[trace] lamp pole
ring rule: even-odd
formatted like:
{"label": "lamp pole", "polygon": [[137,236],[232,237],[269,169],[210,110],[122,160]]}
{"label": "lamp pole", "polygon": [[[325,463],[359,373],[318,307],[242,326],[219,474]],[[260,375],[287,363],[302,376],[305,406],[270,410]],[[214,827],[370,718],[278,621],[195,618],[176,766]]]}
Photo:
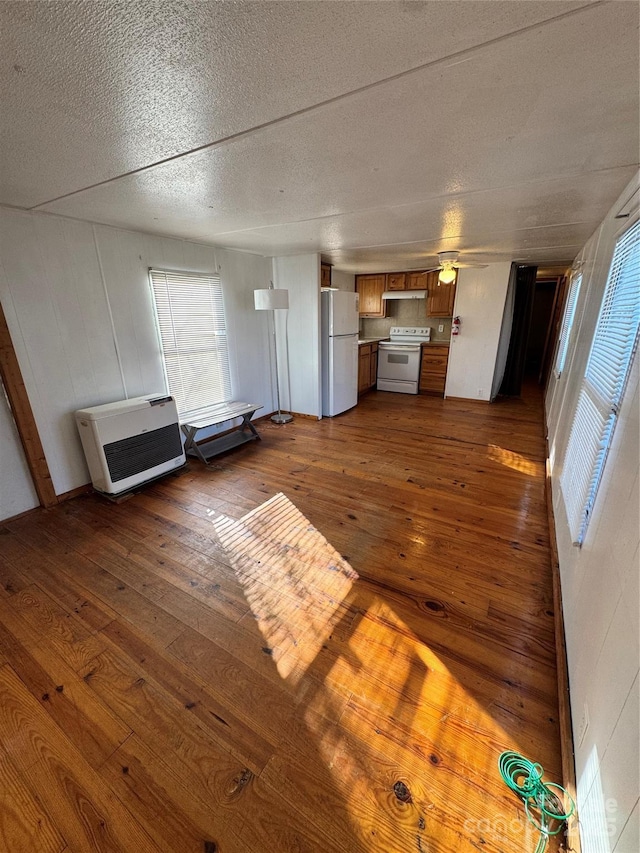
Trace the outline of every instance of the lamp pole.
{"label": "lamp pole", "polygon": [[[280,401],[280,389],[277,346],[277,340],[275,316],[275,311],[279,309],[283,309],[287,310],[289,306],[288,297],[288,290],[282,289],[274,289],[272,281],[268,289],[260,289],[254,290],[254,302],[256,310],[270,310],[273,326],[274,353],[275,359],[276,379],[277,413],[271,416],[271,421],[277,424],[285,424],[293,421],[293,416],[289,413],[282,413]],[[288,358],[287,360],[287,374],[288,372]]]}

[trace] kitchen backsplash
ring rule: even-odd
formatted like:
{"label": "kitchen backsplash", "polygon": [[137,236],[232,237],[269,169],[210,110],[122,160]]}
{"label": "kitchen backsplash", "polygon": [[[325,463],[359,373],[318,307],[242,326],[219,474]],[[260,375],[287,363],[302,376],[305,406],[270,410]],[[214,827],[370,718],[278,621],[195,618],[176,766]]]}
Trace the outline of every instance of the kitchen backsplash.
{"label": "kitchen backsplash", "polygon": [[[426,299],[408,299],[406,300],[388,300],[387,305],[387,317],[379,319],[360,319],[360,336],[365,337],[387,337],[392,326],[406,326],[431,327],[431,340],[449,341],[451,332],[451,318],[431,318],[426,316]],[[440,325],[444,326],[443,332],[437,332]]]}

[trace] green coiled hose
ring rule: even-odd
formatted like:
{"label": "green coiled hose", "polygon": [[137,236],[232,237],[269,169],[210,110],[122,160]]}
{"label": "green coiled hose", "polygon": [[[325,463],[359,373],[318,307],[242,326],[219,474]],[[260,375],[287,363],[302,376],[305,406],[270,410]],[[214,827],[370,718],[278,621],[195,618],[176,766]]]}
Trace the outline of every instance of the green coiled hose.
{"label": "green coiled hose", "polygon": [[[530,761],[516,752],[506,751],[499,756],[499,769],[503,780],[523,801],[526,815],[530,823],[541,833],[534,853],[544,853],[549,837],[559,834],[575,810],[575,803],[565,789],[554,783],[544,783],[542,779],[544,771],[541,765]],[[563,797],[567,798],[569,809],[565,813]],[[538,818],[533,812],[532,808],[540,813]]]}

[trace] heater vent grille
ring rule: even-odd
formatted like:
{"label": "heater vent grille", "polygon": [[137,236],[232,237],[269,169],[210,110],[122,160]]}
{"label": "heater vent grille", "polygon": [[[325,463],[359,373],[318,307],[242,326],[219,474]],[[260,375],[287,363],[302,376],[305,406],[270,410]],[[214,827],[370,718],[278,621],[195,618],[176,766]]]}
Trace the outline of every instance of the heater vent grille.
{"label": "heater vent grille", "polygon": [[114,483],[148,470],[182,455],[182,443],[178,423],[173,423],[158,429],[132,436],[104,445],[104,452],[111,479]]}

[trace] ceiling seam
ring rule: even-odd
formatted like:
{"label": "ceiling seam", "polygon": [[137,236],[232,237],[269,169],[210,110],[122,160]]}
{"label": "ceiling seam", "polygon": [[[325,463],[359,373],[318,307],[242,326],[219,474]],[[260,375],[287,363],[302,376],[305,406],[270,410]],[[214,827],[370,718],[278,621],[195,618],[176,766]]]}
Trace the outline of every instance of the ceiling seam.
{"label": "ceiling seam", "polygon": [[362,86],[278,117],[177,154],[166,157],[154,162],[41,202],[21,209],[32,211],[36,211],[43,207],[105,185],[148,171],[157,167],[207,150],[211,150],[240,140],[296,118],[396,81],[438,66],[450,64],[452,60],[459,60],[511,39],[607,4],[612,0],[594,0],[584,5],[536,23],[453,53]]}
{"label": "ceiling seam", "polygon": [[500,192],[527,187],[536,187],[546,183],[551,183],[563,180],[573,180],[589,175],[605,174],[621,170],[638,169],[638,163],[629,163],[620,165],[562,176],[557,176],[550,178],[535,179],[521,183],[484,188],[449,194],[445,193],[426,197],[415,201],[372,207],[368,207],[328,214],[320,216],[262,225],[258,225],[247,228],[216,232],[216,236],[246,233],[277,227],[334,219],[342,217],[386,211],[417,206],[441,200],[461,200],[471,196],[478,196],[485,193]]}

